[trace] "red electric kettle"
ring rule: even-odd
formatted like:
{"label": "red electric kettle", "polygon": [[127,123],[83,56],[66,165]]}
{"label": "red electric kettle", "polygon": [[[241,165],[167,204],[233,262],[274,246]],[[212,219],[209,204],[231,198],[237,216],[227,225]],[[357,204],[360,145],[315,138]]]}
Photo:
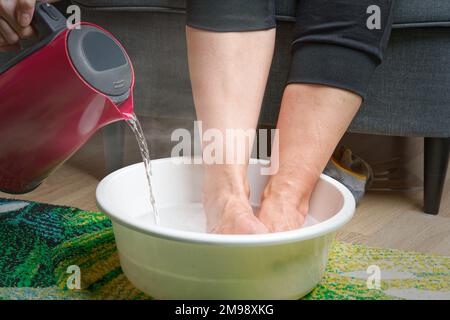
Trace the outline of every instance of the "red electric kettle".
{"label": "red electric kettle", "polygon": [[81,147],[93,134],[99,128],[115,121],[130,119],[133,113],[133,98],[134,74],[131,62],[123,47],[112,35],[96,25],[83,23],[68,29],[65,17],[54,7],[46,3],[37,3],[32,25],[38,31],[39,42],[20,53],[0,68],[0,190],[9,193],[26,193],[36,188],[53,171]]}

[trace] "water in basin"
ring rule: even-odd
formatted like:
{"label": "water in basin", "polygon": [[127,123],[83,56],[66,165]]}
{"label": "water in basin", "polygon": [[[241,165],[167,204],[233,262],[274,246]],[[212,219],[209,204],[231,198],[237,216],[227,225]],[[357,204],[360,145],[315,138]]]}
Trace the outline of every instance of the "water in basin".
{"label": "water in basin", "polygon": [[[204,213],[202,204],[197,202],[198,203],[193,203],[173,205],[158,208],[158,212],[160,216],[160,220],[159,224],[160,226],[178,230],[202,233],[206,233],[206,218]],[[149,213],[136,217],[138,224],[143,225],[155,225],[152,213]],[[307,227],[319,223],[316,219],[308,215],[302,228]],[[254,206],[253,208],[256,213],[259,208]]]}

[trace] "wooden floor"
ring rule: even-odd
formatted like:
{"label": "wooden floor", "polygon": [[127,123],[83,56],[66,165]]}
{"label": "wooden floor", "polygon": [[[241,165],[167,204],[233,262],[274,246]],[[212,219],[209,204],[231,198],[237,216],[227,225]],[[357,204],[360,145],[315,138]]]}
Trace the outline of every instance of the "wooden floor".
{"label": "wooden floor", "polygon": [[[358,207],[354,218],[338,234],[338,239],[373,246],[442,254],[450,256],[450,179],[447,179],[442,202],[440,215],[436,216],[425,215],[421,211],[422,197],[422,190],[403,192],[369,192]],[[104,174],[102,142],[101,135],[98,134],[69,161],[62,166],[37,189],[29,194],[18,196],[13,196],[0,193],[0,197],[8,197],[77,207],[88,210],[97,210],[95,202],[95,190],[97,184]],[[134,142],[127,137],[126,162],[130,163],[139,162],[139,155]],[[416,153],[409,157],[408,162],[421,178],[422,155],[420,147]],[[153,130],[158,130],[157,126],[149,123],[149,136],[158,136]],[[158,141],[150,139],[155,145]]]}

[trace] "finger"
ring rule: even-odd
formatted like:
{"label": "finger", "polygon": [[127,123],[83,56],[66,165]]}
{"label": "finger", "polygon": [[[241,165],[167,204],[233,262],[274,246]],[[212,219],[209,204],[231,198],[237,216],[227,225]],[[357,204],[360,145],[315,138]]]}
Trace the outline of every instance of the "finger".
{"label": "finger", "polygon": [[16,2],[14,1],[10,1],[0,0],[0,18],[4,19],[9,25],[11,28],[15,30],[17,34],[19,33],[22,28],[20,26],[16,18],[15,14],[16,6]]}
{"label": "finger", "polygon": [[2,18],[0,18],[0,33],[1,33],[8,44],[13,45],[19,42],[20,39],[16,32],[12,29],[10,25]]}
{"label": "finger", "polygon": [[35,34],[33,28],[30,26],[25,27],[21,27],[17,21],[18,20],[15,16],[15,5],[16,7],[15,1],[8,1],[0,0],[0,17],[7,21],[10,26],[18,34],[20,38],[29,38]]}
{"label": "finger", "polygon": [[24,39],[29,38],[35,35],[35,33],[34,29],[30,26],[24,28],[22,28],[18,34],[21,39]]}
{"label": "finger", "polygon": [[2,34],[0,32],[0,46],[2,46],[6,44],[7,44],[7,43]]}
{"label": "finger", "polygon": [[19,24],[22,28],[28,27],[31,23],[33,17],[35,6],[35,0],[18,0],[16,8],[16,17]]}

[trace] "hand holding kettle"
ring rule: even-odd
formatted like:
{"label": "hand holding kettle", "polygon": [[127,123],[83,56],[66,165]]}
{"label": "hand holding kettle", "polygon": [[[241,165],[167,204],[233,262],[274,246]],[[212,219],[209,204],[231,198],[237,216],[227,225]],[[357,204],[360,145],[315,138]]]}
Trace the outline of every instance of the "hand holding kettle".
{"label": "hand holding kettle", "polygon": [[[0,0],[0,52],[5,51],[16,50],[20,48],[19,41],[22,39],[28,38],[34,35],[34,31],[30,24],[34,13],[36,0]],[[50,2],[55,2],[58,0],[51,0]]]}
{"label": "hand holding kettle", "polygon": [[[67,18],[53,6],[45,2],[36,1],[31,24],[36,36],[36,41],[10,57],[0,65],[0,190],[14,194],[29,192],[39,186],[41,182],[74,153],[100,128],[113,122],[131,119],[133,112],[133,98],[134,74],[131,62],[124,48],[109,32],[93,24],[81,22],[79,28],[67,28]],[[16,6],[11,6],[9,17],[17,22],[19,15],[14,12]],[[18,4],[19,0],[0,0],[3,5]]]}

